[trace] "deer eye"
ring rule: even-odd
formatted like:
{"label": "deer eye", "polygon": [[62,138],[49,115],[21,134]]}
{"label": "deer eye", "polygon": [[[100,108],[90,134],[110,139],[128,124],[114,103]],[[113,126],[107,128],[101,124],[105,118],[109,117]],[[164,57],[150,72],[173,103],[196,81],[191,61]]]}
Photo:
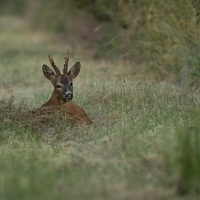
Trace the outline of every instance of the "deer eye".
{"label": "deer eye", "polygon": [[72,86],[73,88],[73,83],[72,82],[69,84],[71,88]]}
{"label": "deer eye", "polygon": [[62,87],[62,85],[56,85],[56,86],[58,89]]}

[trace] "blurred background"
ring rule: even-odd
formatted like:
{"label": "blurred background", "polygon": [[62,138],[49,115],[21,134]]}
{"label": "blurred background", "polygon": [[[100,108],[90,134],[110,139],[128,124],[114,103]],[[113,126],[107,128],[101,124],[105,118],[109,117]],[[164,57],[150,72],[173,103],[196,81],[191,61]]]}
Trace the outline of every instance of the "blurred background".
{"label": "blurred background", "polygon": [[[124,65],[137,66],[139,73],[148,74],[148,77],[154,80],[169,80],[193,84],[199,81],[200,69],[199,64],[200,60],[199,56],[200,52],[199,24],[200,0],[158,0],[78,0],[80,1],[68,0],[64,1],[60,0],[43,1],[21,0],[16,1],[12,0],[0,0],[1,29],[13,26],[17,23],[25,23],[29,30],[35,32],[41,32],[51,34],[51,38],[53,38],[61,44],[68,44],[78,51],[86,58],[91,59],[103,59],[113,63],[118,62],[124,63]],[[10,20],[10,15],[13,18],[23,20]],[[36,37],[35,35],[30,35],[30,39]],[[1,51],[1,58],[5,52]],[[49,36],[45,34],[44,38]]]}

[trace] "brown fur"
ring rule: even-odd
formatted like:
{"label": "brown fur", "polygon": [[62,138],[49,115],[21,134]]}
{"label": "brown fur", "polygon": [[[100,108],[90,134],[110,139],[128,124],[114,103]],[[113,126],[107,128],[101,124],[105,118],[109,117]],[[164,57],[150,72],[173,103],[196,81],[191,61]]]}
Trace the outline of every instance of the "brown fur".
{"label": "brown fur", "polygon": [[61,98],[60,100],[58,93],[57,95],[55,91],[56,90],[54,90],[50,99],[40,107],[44,108],[42,107],[48,107],[52,108],[56,110],[60,110],[65,114],[69,115],[70,119],[70,120],[73,124],[76,123],[80,123],[78,122],[90,124],[92,123],[91,119],[90,119],[85,111],[79,106],[73,102],[68,102],[64,103]]}

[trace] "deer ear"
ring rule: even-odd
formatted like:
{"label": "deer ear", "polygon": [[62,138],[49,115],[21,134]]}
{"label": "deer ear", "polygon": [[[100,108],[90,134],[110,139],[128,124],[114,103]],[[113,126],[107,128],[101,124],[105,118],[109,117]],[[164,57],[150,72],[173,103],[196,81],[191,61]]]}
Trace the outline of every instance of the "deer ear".
{"label": "deer ear", "polygon": [[72,79],[74,79],[77,75],[78,77],[78,73],[79,75],[81,65],[80,62],[76,62],[72,67],[68,73],[68,76]]}
{"label": "deer ear", "polygon": [[44,64],[42,67],[42,69],[44,76],[48,79],[53,82],[55,80],[56,76],[54,72],[46,65]]}

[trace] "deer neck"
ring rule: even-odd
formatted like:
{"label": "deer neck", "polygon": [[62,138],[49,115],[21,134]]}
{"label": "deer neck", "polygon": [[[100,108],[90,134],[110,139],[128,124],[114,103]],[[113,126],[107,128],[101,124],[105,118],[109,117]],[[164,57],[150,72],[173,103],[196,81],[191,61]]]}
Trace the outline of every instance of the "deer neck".
{"label": "deer neck", "polygon": [[57,93],[55,89],[53,90],[55,91],[53,91],[51,96],[49,100],[40,107],[44,107],[51,106],[53,107],[56,106],[57,108],[57,106],[61,107],[64,103],[64,102],[60,97],[58,93]]}

